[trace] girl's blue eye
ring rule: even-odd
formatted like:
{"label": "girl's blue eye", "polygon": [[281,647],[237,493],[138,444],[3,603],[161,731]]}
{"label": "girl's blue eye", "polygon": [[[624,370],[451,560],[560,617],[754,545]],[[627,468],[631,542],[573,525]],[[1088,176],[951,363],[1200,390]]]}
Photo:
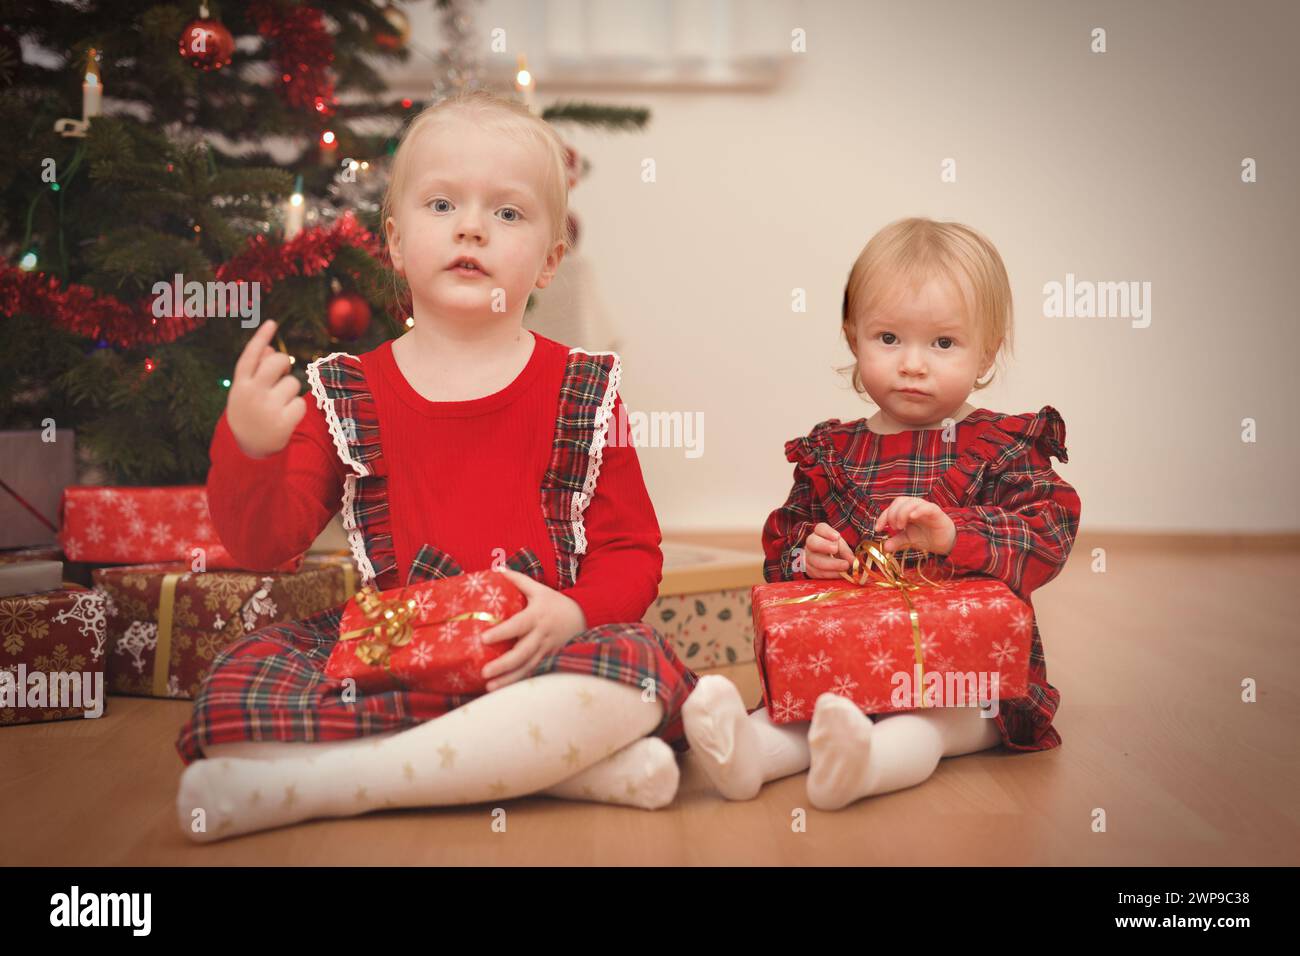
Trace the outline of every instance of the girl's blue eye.
{"label": "girl's blue eye", "polygon": [[506,207],[501,210],[502,214],[508,213],[512,214],[512,218],[508,218],[504,221],[513,222],[518,221],[521,216],[520,212],[518,210],[511,207]]}
{"label": "girl's blue eye", "polygon": [[430,205],[438,212],[444,212],[449,211],[451,205],[449,201],[445,199],[440,198],[432,201]]}

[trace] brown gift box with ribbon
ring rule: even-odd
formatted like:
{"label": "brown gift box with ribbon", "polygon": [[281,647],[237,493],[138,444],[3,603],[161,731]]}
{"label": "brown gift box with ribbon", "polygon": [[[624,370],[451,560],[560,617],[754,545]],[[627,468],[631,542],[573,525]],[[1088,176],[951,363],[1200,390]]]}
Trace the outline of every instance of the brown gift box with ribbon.
{"label": "brown gift box with ribbon", "polygon": [[95,569],[95,586],[107,599],[107,678],[109,693],[144,696],[193,699],[219,653],[242,637],[266,625],[299,620],[343,604],[356,591],[356,568],[350,556],[334,554],[308,554],[300,571],[289,573],[230,571],[193,572],[183,563],[163,563]]}
{"label": "brown gift box with ribbon", "polygon": [[74,584],[65,584],[61,590],[0,598],[0,671],[8,675],[0,678],[0,727],[13,724],[99,716],[104,712],[105,606],[103,595]]}
{"label": "brown gift box with ribbon", "polygon": [[755,628],[755,651],[765,707],[773,722],[782,724],[810,720],[818,695],[829,692],[852,700],[868,715],[944,706],[981,706],[982,702],[1023,697],[1028,691],[1028,665],[1033,629],[1033,611],[1002,582],[986,576],[951,576],[951,566],[924,558],[924,553],[887,554],[881,538],[865,538],[858,546],[851,571],[842,573],[843,580],[800,580],[755,586],[752,593]]}

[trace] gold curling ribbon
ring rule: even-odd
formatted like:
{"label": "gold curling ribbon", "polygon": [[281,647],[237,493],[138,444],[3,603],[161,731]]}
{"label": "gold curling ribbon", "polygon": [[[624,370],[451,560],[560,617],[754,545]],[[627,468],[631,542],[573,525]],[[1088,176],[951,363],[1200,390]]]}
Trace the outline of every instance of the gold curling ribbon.
{"label": "gold curling ribbon", "polygon": [[[415,599],[383,598],[373,586],[368,585],[355,595],[358,606],[371,622],[364,627],[341,633],[339,640],[358,640],[355,651],[357,657],[366,665],[388,667],[393,650],[407,645],[415,638],[412,621],[417,605]],[[465,620],[481,620],[495,625],[503,619],[482,611],[472,611],[433,621],[425,622],[426,626]]]}
{"label": "gold curling ribbon", "polygon": [[184,576],[184,572],[164,574],[160,595],[155,656],[152,677],[152,691],[154,697],[167,697],[172,635],[174,617],[175,597],[177,582]]}
{"label": "gold curling ribbon", "polygon": [[[926,586],[942,588],[951,577],[942,582],[931,581],[920,568],[927,553],[924,549],[910,549],[892,554],[884,551],[883,544],[888,535],[868,535],[861,540],[855,550],[850,570],[840,572],[841,577],[858,586],[851,589],[840,589],[773,601],[769,606],[776,606],[827,601],[867,594],[869,584],[897,590],[907,608],[912,634],[918,687],[922,686],[924,663],[918,614],[907,592]],[[908,577],[908,556],[915,556],[915,566],[912,571],[922,584]],[[927,706],[924,693],[920,693],[920,706]]]}

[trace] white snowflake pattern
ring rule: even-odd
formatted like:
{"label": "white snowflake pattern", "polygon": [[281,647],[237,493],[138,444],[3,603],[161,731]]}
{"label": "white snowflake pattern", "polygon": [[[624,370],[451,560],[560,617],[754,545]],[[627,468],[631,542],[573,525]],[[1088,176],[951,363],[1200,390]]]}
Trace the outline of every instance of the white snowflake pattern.
{"label": "white snowflake pattern", "polygon": [[98,544],[103,540],[104,532],[103,526],[93,521],[86,525],[85,530],[86,537],[90,542]]}
{"label": "white snowflake pattern", "polygon": [[927,658],[940,651],[940,645],[936,636],[932,633],[923,633],[921,639],[921,649],[924,656]]}
{"label": "white snowflake pattern", "polygon": [[486,577],[487,572],[475,572],[465,576],[462,584],[464,591],[468,596],[475,597],[479,595],[487,588],[488,584]]}
{"label": "white snowflake pattern", "polygon": [[823,671],[828,671],[832,662],[831,658],[827,656],[824,650],[819,650],[816,655],[808,655],[808,668],[814,676],[820,676]]}
{"label": "white snowflake pattern", "polygon": [[157,522],[152,529],[152,537],[154,542],[160,545],[167,543],[171,536],[171,526],[164,522]]}
{"label": "white snowflake pattern", "polygon": [[1018,648],[1012,644],[1009,638],[1006,641],[1000,644],[995,641],[993,650],[989,655],[1000,667],[1009,662],[1014,662],[1015,656],[1018,652]]}
{"label": "white snowflake pattern", "polygon": [[129,520],[126,525],[127,531],[127,537],[132,539],[144,536],[146,528],[144,521],[137,516]]}
{"label": "white snowflake pattern", "polygon": [[431,593],[425,589],[410,594],[409,598],[415,602],[415,615],[420,622],[427,622],[438,603]]}
{"label": "white snowflake pattern", "polygon": [[1033,621],[1032,615],[1021,611],[1012,621],[1011,625],[1015,634],[1022,637],[1032,631]]}
{"label": "white snowflake pattern", "polygon": [[973,625],[967,622],[960,622],[954,631],[954,636],[957,642],[962,645],[968,645],[977,635],[977,631]]}
{"label": "white snowflake pattern", "polygon": [[75,561],[78,560],[82,552],[82,542],[76,536],[69,536],[66,541],[64,550],[67,557]]}
{"label": "white snowflake pattern", "polygon": [[907,616],[902,608],[891,606],[879,614],[879,621],[884,624],[892,626],[906,620]]}
{"label": "white snowflake pattern", "polygon": [[832,692],[840,696],[852,699],[853,696],[852,691],[859,686],[858,682],[853,679],[851,675],[838,675],[833,678]]}
{"label": "white snowflake pattern", "polygon": [[786,691],[782,698],[773,702],[773,719],[779,723],[787,723],[806,719],[804,707],[805,703],[804,699],[795,699],[790,691]]}
{"label": "white snowflake pattern", "polygon": [[499,613],[504,608],[506,597],[502,588],[494,585],[489,585],[484,590],[481,600],[489,612],[495,615]]}
{"label": "white snowflake pattern", "polygon": [[438,642],[446,643],[451,642],[457,636],[457,630],[454,623],[448,622],[441,625],[438,631],[437,638]]}
{"label": "white snowflake pattern", "polygon": [[133,497],[125,495],[115,496],[115,502],[123,517],[130,518],[139,516],[139,505],[137,500]]}
{"label": "white snowflake pattern", "polygon": [[947,601],[947,609],[957,611],[961,617],[965,618],[969,616],[972,610],[979,610],[982,606],[981,602],[967,595],[962,595]]}
{"label": "white snowflake pattern", "polygon": [[420,643],[411,648],[409,658],[410,662],[415,665],[421,667],[427,666],[431,661],[433,657],[433,652],[431,646],[426,643]]}
{"label": "white snowflake pattern", "polygon": [[167,694],[169,697],[178,698],[184,697],[184,691],[180,688],[178,675],[172,673],[169,677],[167,688]]}
{"label": "white snowflake pattern", "polygon": [[838,618],[830,617],[823,617],[816,623],[816,633],[821,636],[830,637],[837,637],[843,634],[844,628],[844,622]]}
{"label": "white snowflake pattern", "polygon": [[1005,594],[995,594],[988,598],[985,607],[990,610],[1000,612],[1011,606],[1011,602]]}
{"label": "white snowflake pattern", "polygon": [[886,650],[882,649],[872,655],[870,661],[872,673],[878,676],[887,673],[890,669],[893,663],[893,657]]}

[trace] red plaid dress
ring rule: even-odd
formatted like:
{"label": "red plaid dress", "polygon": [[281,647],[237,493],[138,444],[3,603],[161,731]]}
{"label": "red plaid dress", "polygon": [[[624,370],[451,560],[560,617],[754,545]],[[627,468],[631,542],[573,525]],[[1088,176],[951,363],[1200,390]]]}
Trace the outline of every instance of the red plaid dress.
{"label": "red plaid dress", "polygon": [[[343,683],[325,676],[325,666],[339,633],[341,605],[300,621],[263,627],[220,652],[195,701],[193,713],[180,732],[175,746],[186,764],[201,758],[207,745],[243,741],[324,741],[346,739],[411,727],[451,711],[479,695],[447,695],[411,689],[358,695],[355,702],[343,701]],[[307,377],[348,475],[342,499],[344,525],[364,580],[387,590],[401,583],[392,537],[394,515],[390,515],[379,414],[360,359],[338,352],[312,363]],[[554,553],[560,591],[575,585],[588,547],[580,518],[596,492],[601,456],[619,377],[617,356],[571,350],[561,379],[548,467],[540,491],[542,514]],[[680,752],[687,748],[680,717],[681,707],[697,680],[660,634],[644,623],[608,623],[589,629],[540,662],[531,675],[561,672],[589,674],[653,690],[665,711],[655,733]],[[444,577],[463,570],[452,557],[426,542],[410,564],[405,583]],[[527,547],[517,549],[505,563],[541,582],[543,562]]]}
{"label": "red plaid dress", "polygon": [[[1032,607],[1031,593],[1055,577],[1067,561],[1078,527],[1081,503],[1076,491],[1051,468],[1051,456],[1066,463],[1065,425],[1057,410],[1047,405],[1036,414],[1004,415],[980,407],[955,426],[954,441],[944,441],[944,429],[906,431],[880,436],[868,430],[865,419],[844,423],[834,419],[818,424],[808,436],[785,443],[786,458],[795,464],[793,487],[785,504],[771,514],[764,526],[765,576],[769,582],[808,578],[802,571],[794,571],[795,553],[818,522],[826,522],[842,534],[851,547],[872,530],[879,515],[897,496],[921,497],[940,505],[958,529],[954,547],[945,560],[958,572],[995,576]],[[1026,752],[1059,747],[1062,738],[1051,723],[1060,701],[1059,691],[1048,682],[1043,648],[1035,615],[1029,666],[1029,695],[1001,702],[996,720],[1005,747]]]}

